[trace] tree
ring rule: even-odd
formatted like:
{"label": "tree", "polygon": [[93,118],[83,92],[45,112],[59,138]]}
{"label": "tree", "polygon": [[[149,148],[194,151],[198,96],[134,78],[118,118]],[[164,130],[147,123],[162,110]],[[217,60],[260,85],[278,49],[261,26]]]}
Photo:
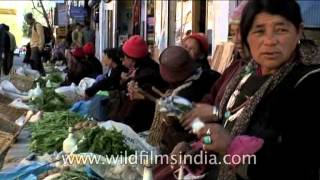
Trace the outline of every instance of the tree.
{"label": "tree", "polygon": [[33,8],[35,10],[38,12],[44,17],[47,24],[47,27],[51,29],[51,25],[50,25],[47,13],[43,5],[42,0],[38,0],[41,7],[41,12],[35,5],[34,0],[32,0]]}
{"label": "tree", "polygon": [[34,0],[32,0],[33,8],[37,11],[44,17],[47,24],[47,26],[50,30],[51,37],[52,35],[53,37],[53,32],[52,27],[49,22],[48,15],[44,7],[42,0],[38,0],[39,2],[40,8],[41,6],[41,11],[38,9],[37,8],[35,5]]}

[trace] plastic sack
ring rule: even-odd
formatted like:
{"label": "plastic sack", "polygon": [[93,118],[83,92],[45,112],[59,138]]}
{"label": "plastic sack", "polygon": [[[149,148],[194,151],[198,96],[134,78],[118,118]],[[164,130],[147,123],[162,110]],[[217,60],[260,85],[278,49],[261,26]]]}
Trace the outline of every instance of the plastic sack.
{"label": "plastic sack", "polygon": [[55,89],[55,92],[59,94],[64,95],[67,101],[72,103],[78,101],[76,100],[80,99],[80,96],[78,92],[77,86],[73,83],[69,86],[63,86]]}
{"label": "plastic sack", "polygon": [[19,109],[23,109],[32,110],[32,108],[26,104],[25,104],[21,98],[18,98],[16,99],[9,104],[9,106],[14,107]]}
{"label": "plastic sack", "polygon": [[19,75],[25,76],[25,73],[23,67],[20,67],[16,69],[15,73]]}
{"label": "plastic sack", "polygon": [[95,120],[100,121],[106,121],[108,120],[107,113],[107,106],[108,100],[106,96],[96,95],[90,99],[91,102],[89,108],[89,113],[88,111],[89,116],[94,118]]}
{"label": "plastic sack", "polygon": [[130,180],[140,180],[142,179],[143,169],[143,165],[139,164],[121,163],[120,158],[120,156],[118,160],[118,161],[109,157],[108,161],[105,156],[101,156],[96,154],[90,153],[81,153],[80,155],[88,156],[89,154],[93,156],[96,156],[97,158],[101,162],[106,162],[104,163],[86,165],[86,169],[89,169],[88,168],[93,171],[99,176],[105,178],[103,179],[123,180],[123,179]]}
{"label": "plastic sack", "polygon": [[77,113],[82,116],[84,116],[88,115],[90,106],[91,104],[91,100],[85,101],[86,100],[83,100],[79,101],[73,104],[73,105],[70,109],[71,112],[73,112]]}
{"label": "plastic sack", "polygon": [[0,86],[0,92],[1,94],[6,96],[10,98],[11,99],[15,99],[20,98],[24,100],[28,100],[29,98],[27,94],[20,94],[4,91],[2,90]]}
{"label": "plastic sack", "polygon": [[78,92],[80,95],[84,95],[85,94],[85,90],[90,87],[94,84],[96,80],[91,78],[86,78],[88,77],[84,78],[79,82],[78,87]]}
{"label": "plastic sack", "polygon": [[131,127],[125,124],[109,120],[110,121],[99,123],[98,124],[99,126],[108,129],[115,128],[119,131],[121,131],[125,138],[125,142],[130,148],[139,152],[143,151],[144,152],[149,152],[153,154],[154,155],[158,154],[158,150],[157,148],[152,146],[145,141],[147,140],[141,137],[134,131],[133,131]]}
{"label": "plastic sack", "polygon": [[3,91],[12,92],[12,93],[21,94],[21,91],[16,88],[11,82],[7,80],[3,80],[0,84],[1,87]]}
{"label": "plastic sack", "polygon": [[24,100],[27,100],[28,98],[28,93],[25,93],[18,90],[10,81],[6,80],[5,80],[0,83],[0,93],[5,96],[9,97],[11,99],[15,99],[20,98]]}
{"label": "plastic sack", "polygon": [[16,124],[19,126],[23,126],[23,124],[24,124],[26,119],[24,115],[20,116],[17,120],[16,118],[15,123]]}
{"label": "plastic sack", "polygon": [[15,72],[15,73],[19,75],[32,77],[32,79],[38,79],[40,76],[39,72],[30,68],[29,66],[25,66],[21,67],[18,67]]}
{"label": "plastic sack", "polygon": [[27,68],[26,68],[24,72],[25,72],[26,76],[32,77],[33,79],[37,79],[41,76],[40,75],[38,71]]}
{"label": "plastic sack", "polygon": [[40,174],[53,168],[51,165],[44,166],[45,164],[37,162],[31,162],[30,164],[24,165],[19,165],[13,168],[11,168],[5,169],[0,172],[0,179],[4,179],[9,180],[13,179],[26,180],[37,180],[37,176]]}

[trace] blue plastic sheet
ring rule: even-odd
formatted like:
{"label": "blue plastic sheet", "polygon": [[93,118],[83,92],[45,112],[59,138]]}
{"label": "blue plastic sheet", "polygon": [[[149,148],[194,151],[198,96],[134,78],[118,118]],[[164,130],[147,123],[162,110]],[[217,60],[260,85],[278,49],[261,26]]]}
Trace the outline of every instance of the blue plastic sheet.
{"label": "blue plastic sheet", "polygon": [[53,168],[53,166],[48,164],[49,165],[45,165],[44,163],[35,162],[32,162],[32,163],[25,165],[19,165],[13,168],[9,168],[1,171],[0,174],[0,180],[12,180],[16,179],[23,180],[37,180],[37,176],[44,172],[49,170]]}
{"label": "blue plastic sheet", "polygon": [[91,104],[91,100],[85,101],[86,100],[81,100],[77,102],[73,104],[73,105],[70,110],[72,112],[74,112],[80,114],[81,116],[85,116],[88,115],[90,106]]}

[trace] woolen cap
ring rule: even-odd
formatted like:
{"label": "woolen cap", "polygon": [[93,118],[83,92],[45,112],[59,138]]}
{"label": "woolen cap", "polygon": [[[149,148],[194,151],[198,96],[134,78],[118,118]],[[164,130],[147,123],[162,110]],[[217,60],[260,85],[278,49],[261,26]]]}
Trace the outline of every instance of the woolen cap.
{"label": "woolen cap", "polygon": [[75,48],[76,49],[72,49],[70,52],[71,55],[76,58],[84,58],[85,56],[85,55],[82,48]]}
{"label": "woolen cap", "polygon": [[146,43],[142,37],[138,35],[133,35],[135,36],[130,37],[124,44],[122,48],[124,54],[132,58],[138,59],[146,57],[148,54],[148,48]]}
{"label": "woolen cap", "polygon": [[90,55],[94,54],[95,49],[93,43],[89,42],[90,43],[86,43],[83,47],[83,51],[86,55]]}
{"label": "woolen cap", "polygon": [[192,34],[184,38],[183,41],[188,40],[186,39],[192,38],[196,40],[199,44],[202,51],[202,52],[207,54],[208,52],[209,46],[207,37],[205,35],[201,33],[192,33]]}

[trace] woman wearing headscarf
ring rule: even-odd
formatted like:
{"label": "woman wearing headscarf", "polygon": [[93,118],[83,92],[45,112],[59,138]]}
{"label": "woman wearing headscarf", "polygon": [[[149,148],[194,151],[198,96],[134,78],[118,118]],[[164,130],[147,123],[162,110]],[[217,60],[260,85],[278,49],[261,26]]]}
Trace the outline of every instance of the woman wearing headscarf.
{"label": "woman wearing headscarf", "polygon": [[[208,124],[197,134],[204,142],[203,150],[216,153],[223,157],[227,155],[231,157],[238,155],[242,158],[240,164],[225,160],[219,167],[218,180],[228,180],[248,178],[254,180],[287,179],[303,179],[314,180],[319,179],[319,156],[320,148],[316,145],[320,136],[316,120],[318,108],[314,104],[320,102],[320,87],[314,85],[320,81],[320,67],[315,65],[307,65],[303,63],[305,57],[301,56],[299,50],[299,41],[302,36],[303,27],[300,8],[295,0],[250,0],[245,8],[241,21],[241,37],[245,48],[248,48],[253,60],[237,74],[230,82],[217,111],[214,112],[216,123]],[[255,163],[244,163],[243,154],[255,155]]]}
{"label": "woman wearing headscarf", "polygon": [[95,76],[101,75],[103,72],[103,70],[101,62],[95,56],[95,48],[93,44],[94,43],[88,42],[90,43],[86,43],[83,47],[83,53],[84,51],[86,61],[88,61],[89,66],[88,68],[91,73],[91,76],[95,78],[97,77]]}
{"label": "woman wearing headscarf", "polygon": [[[219,73],[212,74],[211,72],[202,70],[191,57],[188,52],[184,48],[177,46],[171,46],[164,50],[161,54],[159,59],[161,76],[165,81],[169,83],[169,89],[166,91],[165,96],[177,96],[182,97],[192,102],[199,102],[202,98],[210,89],[212,83],[217,80],[220,75]],[[178,118],[167,116],[167,113],[161,113],[159,106],[157,104],[152,126],[150,130],[150,134],[148,138],[148,142],[153,145],[160,147],[161,153],[169,154],[177,143],[181,141],[191,141],[195,139],[195,136],[190,134],[182,127]]]}
{"label": "woman wearing headscarf", "polygon": [[231,36],[231,40],[235,46],[232,58],[233,60],[231,64],[223,73],[220,77],[212,86],[210,93],[206,94],[200,103],[196,104],[196,107],[189,113],[184,117],[184,121],[183,125],[188,127],[191,123],[196,117],[200,117],[204,121],[212,121],[213,104],[217,106],[220,102],[226,89],[228,84],[233,77],[248,63],[249,59],[248,52],[243,48],[241,39],[240,30],[240,21],[242,14],[244,8],[248,1],[242,1],[231,13],[229,19],[229,33]]}
{"label": "woman wearing headscarf", "polygon": [[85,59],[85,55],[82,48],[75,48],[70,51],[70,55],[68,55],[68,66],[67,75],[65,79],[66,80],[59,85],[63,86],[67,86],[73,83],[75,83],[77,86],[81,80],[86,77],[89,77],[94,78],[96,77],[92,77],[92,73],[88,67],[90,67],[90,65]]}
{"label": "woman wearing headscarf", "polygon": [[134,130],[137,132],[148,130],[151,126],[154,113],[155,102],[154,102],[149,99],[132,99],[130,91],[133,88],[132,85],[138,84],[141,89],[146,92],[150,93],[154,92],[151,89],[153,86],[161,90],[167,87],[167,85],[161,77],[159,70],[159,65],[153,60],[149,57],[148,52],[147,44],[143,38],[138,35],[134,35],[127,40],[122,47],[122,51],[124,56],[122,63],[126,68],[130,70],[130,74],[128,86],[128,96],[124,104],[115,116],[109,118],[116,120],[121,121],[129,125]]}

